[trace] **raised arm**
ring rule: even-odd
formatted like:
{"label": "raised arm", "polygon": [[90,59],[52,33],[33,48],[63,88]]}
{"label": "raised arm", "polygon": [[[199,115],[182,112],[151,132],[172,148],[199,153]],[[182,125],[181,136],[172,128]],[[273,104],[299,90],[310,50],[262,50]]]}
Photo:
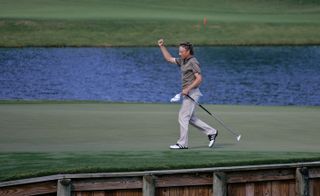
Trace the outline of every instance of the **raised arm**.
{"label": "raised arm", "polygon": [[158,44],[165,59],[167,61],[171,63],[176,64],[175,58],[171,56],[171,55],[164,45],[164,41],[165,40],[161,39],[159,41],[158,39]]}

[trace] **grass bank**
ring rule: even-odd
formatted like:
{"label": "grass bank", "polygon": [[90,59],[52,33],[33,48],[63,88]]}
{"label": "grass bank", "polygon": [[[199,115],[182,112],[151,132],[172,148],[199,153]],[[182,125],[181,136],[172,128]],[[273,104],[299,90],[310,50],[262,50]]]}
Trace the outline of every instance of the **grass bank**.
{"label": "grass bank", "polygon": [[[70,1],[31,0],[27,2],[20,0],[3,0],[0,7],[0,47],[48,46],[57,47],[72,46],[76,47],[87,46],[154,46],[157,39],[164,37],[169,45],[175,45],[182,40],[189,40],[198,45],[247,45],[320,44],[320,37],[319,33],[320,27],[320,3],[312,0],[287,0],[281,1],[277,0],[267,1],[248,0],[244,1],[230,0],[226,1],[220,0],[180,1],[173,1],[165,0],[161,1],[143,0],[132,1],[126,0],[120,2],[115,0],[104,1],[100,0],[87,1],[81,0],[76,2]],[[207,20],[207,26],[203,25],[204,16]]]}
{"label": "grass bank", "polygon": [[320,160],[319,145],[319,127],[320,107],[293,107],[234,106],[206,105],[208,109],[223,118],[226,123],[240,131],[242,135],[242,141],[237,143],[235,139],[202,110],[198,110],[198,116],[220,131],[215,149],[208,149],[207,137],[191,127],[189,135],[190,139],[189,150],[173,151],[168,149],[169,145],[175,143],[178,136],[177,114],[179,109],[179,104],[142,104],[100,103],[84,102],[80,103],[32,102],[15,103],[16,102],[0,102],[0,181],[21,178],[61,173],[96,172],[129,171],[156,169],[190,168],[271,163],[282,163]]}
{"label": "grass bank", "polygon": [[320,161],[320,153],[300,152],[242,152],[226,151],[226,152],[207,150],[191,150],[189,151],[159,151],[121,152],[79,152],[73,153],[69,152],[49,153],[0,153],[0,182],[4,181],[49,175],[60,174],[85,173],[114,172],[139,171],[175,169],[203,168],[208,167],[230,166],[287,163],[310,161]]}

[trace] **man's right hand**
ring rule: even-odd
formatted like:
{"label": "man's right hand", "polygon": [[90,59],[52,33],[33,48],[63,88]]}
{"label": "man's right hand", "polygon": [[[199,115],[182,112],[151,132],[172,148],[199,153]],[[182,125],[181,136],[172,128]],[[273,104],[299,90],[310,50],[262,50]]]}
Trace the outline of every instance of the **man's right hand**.
{"label": "man's right hand", "polygon": [[165,40],[161,39],[157,41],[159,42],[158,43],[159,47],[164,46],[164,41]]}

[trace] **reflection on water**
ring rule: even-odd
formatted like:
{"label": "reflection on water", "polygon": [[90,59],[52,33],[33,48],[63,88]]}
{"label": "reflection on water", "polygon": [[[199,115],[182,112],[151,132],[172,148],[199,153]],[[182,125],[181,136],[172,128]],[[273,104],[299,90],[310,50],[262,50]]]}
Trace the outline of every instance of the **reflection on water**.
{"label": "reflection on water", "polygon": [[[6,49],[2,48],[0,52],[0,99],[28,99],[73,100],[99,100],[121,102],[168,102],[170,98],[180,91],[180,76],[178,67],[165,62],[158,48],[40,48]],[[201,90],[204,95],[201,99],[202,103],[225,104],[287,105],[320,105],[320,46],[307,46],[304,47],[196,47],[196,56],[201,64],[204,80]],[[177,48],[170,48],[171,54],[177,54]]]}

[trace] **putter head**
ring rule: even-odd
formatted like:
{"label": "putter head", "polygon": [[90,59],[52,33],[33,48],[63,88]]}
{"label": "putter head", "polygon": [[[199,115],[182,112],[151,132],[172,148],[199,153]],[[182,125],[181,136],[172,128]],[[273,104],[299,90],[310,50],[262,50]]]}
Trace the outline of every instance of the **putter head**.
{"label": "putter head", "polygon": [[239,142],[241,138],[241,135],[238,135],[237,138],[238,143]]}

